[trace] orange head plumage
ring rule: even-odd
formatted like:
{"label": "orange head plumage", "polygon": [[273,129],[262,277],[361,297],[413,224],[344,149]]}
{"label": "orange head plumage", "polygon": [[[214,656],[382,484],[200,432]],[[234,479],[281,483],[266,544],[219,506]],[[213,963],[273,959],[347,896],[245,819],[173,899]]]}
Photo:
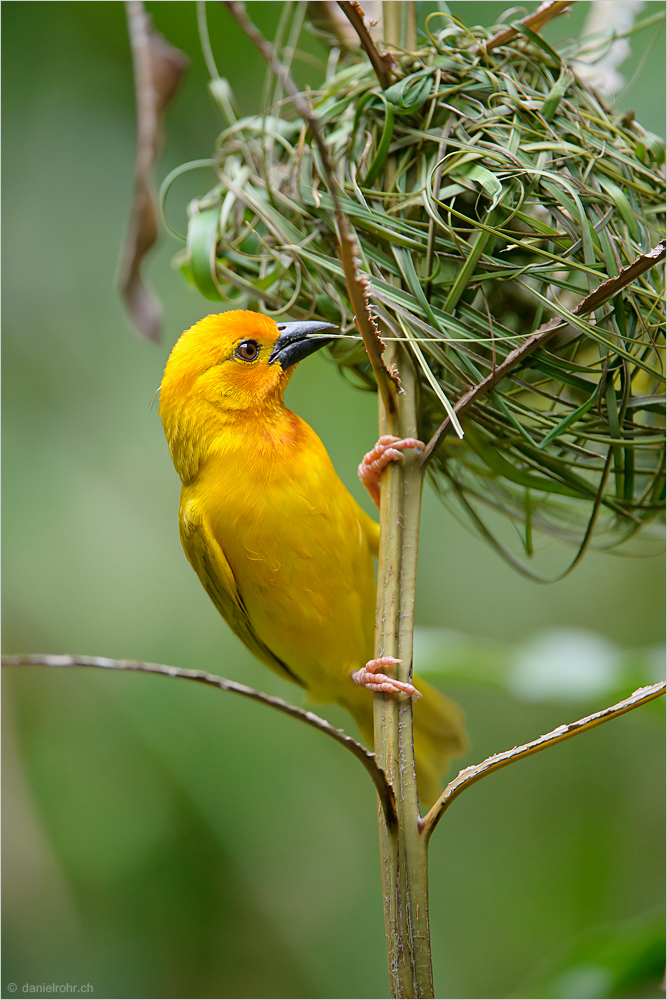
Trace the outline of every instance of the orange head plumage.
{"label": "orange head plumage", "polygon": [[217,434],[222,422],[241,419],[246,414],[258,419],[282,404],[283,395],[296,363],[332,340],[324,332],[336,329],[332,324],[313,321],[281,322],[252,311],[235,310],[204,318],[184,333],[174,347],[167,363],[160,391],[160,414],[174,462],[181,475],[189,478],[193,466],[198,464],[197,452],[204,446],[209,434]]}

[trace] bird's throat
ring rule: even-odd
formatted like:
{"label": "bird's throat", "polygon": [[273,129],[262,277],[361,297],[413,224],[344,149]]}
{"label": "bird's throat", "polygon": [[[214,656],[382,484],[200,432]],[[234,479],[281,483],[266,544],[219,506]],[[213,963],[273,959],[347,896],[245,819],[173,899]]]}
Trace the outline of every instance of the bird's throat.
{"label": "bird's throat", "polygon": [[212,406],[198,413],[198,419],[194,421],[185,416],[173,426],[167,436],[174,464],[184,485],[189,485],[196,480],[204,466],[221,464],[231,469],[268,462],[272,465],[280,461],[300,446],[309,429],[302,420],[285,406],[281,398],[273,398],[254,410],[223,410]]}

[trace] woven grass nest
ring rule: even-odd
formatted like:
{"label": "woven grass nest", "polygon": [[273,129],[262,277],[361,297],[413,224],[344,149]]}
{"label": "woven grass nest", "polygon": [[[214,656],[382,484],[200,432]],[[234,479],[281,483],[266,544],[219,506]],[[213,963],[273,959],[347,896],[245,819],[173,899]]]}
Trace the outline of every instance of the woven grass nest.
{"label": "woven grass nest", "polygon": [[[412,356],[420,379],[420,436],[427,441],[458,399],[503,364],[509,353],[550,320],[562,320],[557,332],[465,411],[434,453],[428,472],[436,490],[514,565],[533,575],[524,560],[533,555],[533,528],[576,544],[576,562],[592,539],[597,547],[616,547],[659,516],[664,501],[664,268],[653,266],[587,315],[574,313],[583,298],[657,245],[664,236],[664,149],[658,140],[597,95],[571,68],[581,43],[569,41],[558,51],[528,27],[518,24],[515,38],[486,52],[484,43],[501,28],[464,27],[449,16],[430,17],[415,51],[394,50],[393,84],[383,89],[365,53],[357,50],[332,59],[320,88],[306,95],[335,168],[341,205],[359,239],[360,271],[368,278],[370,305],[386,344],[400,339]],[[254,117],[235,120],[227,82],[216,78],[210,86],[230,121],[216,143],[213,161],[218,183],[190,206],[187,245],[179,262],[203,294],[234,308],[254,308],[283,319],[318,318],[338,323],[342,334],[328,352],[345,377],[364,390],[376,390],[373,373],[356,328],[339,257],[330,184],[311,131],[294,102],[278,86],[271,105]],[[510,521],[509,534],[489,508]]]}

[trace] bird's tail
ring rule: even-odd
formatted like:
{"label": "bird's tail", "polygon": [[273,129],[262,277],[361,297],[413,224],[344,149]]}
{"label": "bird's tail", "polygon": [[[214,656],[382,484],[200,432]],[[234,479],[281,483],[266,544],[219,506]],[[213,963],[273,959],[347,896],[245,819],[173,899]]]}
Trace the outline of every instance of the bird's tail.
{"label": "bird's tail", "polygon": [[[414,676],[413,683],[422,694],[422,698],[413,700],[414,738],[416,771],[419,797],[423,805],[430,807],[442,791],[442,780],[447,771],[451,760],[465,753],[468,748],[468,743],[462,711],[457,704],[421,678]],[[365,698],[364,702],[346,705],[352,712],[368,745],[373,746],[372,704]]]}
{"label": "bird's tail", "polygon": [[443,780],[451,760],[467,752],[469,745],[462,711],[456,703],[419,677],[413,677],[413,683],[422,694],[422,698],[413,700],[414,737],[416,770],[419,798],[428,807],[432,806],[442,789]]}

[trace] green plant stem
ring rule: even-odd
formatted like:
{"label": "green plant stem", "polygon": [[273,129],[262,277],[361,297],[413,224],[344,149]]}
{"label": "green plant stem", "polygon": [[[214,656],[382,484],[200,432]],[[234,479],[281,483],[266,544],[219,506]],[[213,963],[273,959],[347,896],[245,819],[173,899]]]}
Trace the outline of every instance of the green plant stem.
{"label": "green plant stem", "polygon": [[[414,986],[412,997],[434,997],[429,924],[427,851],[429,842],[420,835],[419,822],[420,816],[415,767],[412,700],[401,697],[398,704],[398,749],[400,782],[399,834],[402,840],[402,885],[408,911],[407,919]],[[398,626],[399,679],[405,682],[412,681],[414,617],[418,547],[423,475],[417,454],[410,450],[401,469],[403,482],[402,538],[400,572],[400,610]],[[417,437],[418,385],[415,369],[403,347],[399,358],[403,391],[399,397],[399,437]]]}
{"label": "green plant stem", "polygon": [[[427,880],[427,838],[420,836],[420,816],[415,772],[412,700],[404,695],[392,696],[380,694],[375,696],[375,746],[379,764],[385,770],[396,795],[398,822],[395,832],[388,830],[382,813],[379,822],[388,958],[392,998],[434,998],[429,928]],[[399,658],[398,679],[409,683],[412,673],[414,607],[423,470],[413,451],[408,451],[403,462],[392,462],[381,478],[381,531],[378,568],[378,599],[376,615],[376,656],[389,655]],[[402,383],[396,407],[388,406],[385,396],[380,396],[380,433],[406,437],[417,437],[417,382],[412,361],[400,344],[395,343],[389,351]],[[416,48],[415,3],[383,2],[383,32],[385,43],[409,50]],[[388,175],[392,172],[392,160],[387,163]]]}
{"label": "green plant stem", "polygon": [[[398,463],[391,463],[381,478],[380,533],[375,639],[375,656],[398,656],[397,638],[399,589],[396,568],[400,565],[402,470]],[[392,998],[406,996],[409,985],[406,966],[406,937],[402,914],[400,874],[400,831],[398,823],[393,829],[389,828],[380,808],[378,814],[384,910],[389,972]],[[398,773],[398,700],[390,695],[379,693],[374,696],[374,745],[377,762],[384,771],[395,792],[399,790]],[[398,434],[398,409],[387,407],[379,393],[379,434]]]}
{"label": "green plant stem", "polygon": [[[414,756],[412,700],[402,695],[377,694],[375,698],[375,746],[379,764],[385,771],[396,793],[398,826],[390,831],[380,813],[380,842],[389,969],[392,997],[430,998],[434,997],[429,931],[427,881],[427,842],[419,830],[419,811]],[[399,680],[409,683],[412,673],[412,650],[418,536],[423,475],[416,455],[406,453],[405,463],[392,462],[384,474],[381,486],[381,527],[376,625],[376,656],[395,656],[401,660],[397,670]],[[397,344],[394,361],[399,368],[403,390],[399,396],[397,411],[390,412],[380,401],[380,432],[401,436],[415,436],[417,427],[417,384],[414,369],[403,348]]]}

